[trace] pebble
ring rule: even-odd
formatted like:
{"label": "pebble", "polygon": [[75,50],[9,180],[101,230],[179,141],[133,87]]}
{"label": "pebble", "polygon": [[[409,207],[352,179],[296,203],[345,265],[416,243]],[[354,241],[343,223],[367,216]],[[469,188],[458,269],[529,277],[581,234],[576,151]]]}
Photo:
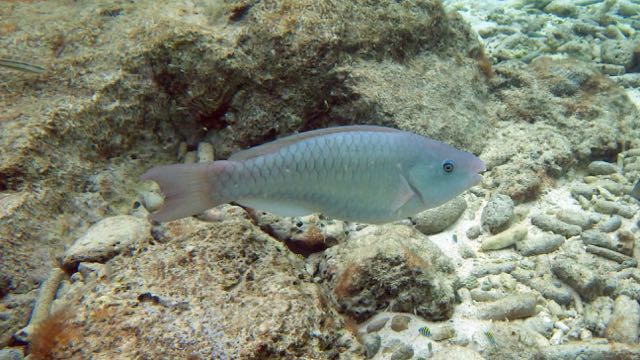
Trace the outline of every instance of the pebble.
{"label": "pebble", "polygon": [[388,350],[394,351],[393,352],[390,358],[392,360],[407,360],[412,358],[414,354],[414,350],[412,346],[404,342],[397,339],[394,339],[389,343]]}
{"label": "pebble", "polygon": [[605,331],[605,335],[609,340],[619,342],[631,344],[635,344],[638,342],[640,318],[640,306],[637,301],[632,299],[625,295],[620,295],[615,300],[611,319]]}
{"label": "pebble", "polygon": [[594,184],[596,185],[598,189],[603,189],[614,195],[618,196],[623,195],[626,191],[625,186],[619,183],[609,179],[600,179]]}
{"label": "pebble", "polygon": [[396,315],[392,318],[391,325],[391,329],[397,332],[400,332],[406,330],[411,319],[409,316],[403,315]]}
{"label": "pebble", "polygon": [[606,233],[611,232],[618,230],[621,226],[622,222],[622,218],[618,215],[614,215],[609,217],[608,218],[597,225],[597,230],[601,231]]}
{"label": "pebble", "polygon": [[479,237],[481,235],[482,231],[480,226],[476,225],[473,225],[475,226],[471,226],[467,231],[466,234],[469,239],[475,239]]}
{"label": "pebble", "polygon": [[365,356],[370,359],[374,357],[378,352],[381,346],[381,339],[380,335],[373,333],[375,334],[366,334],[362,336],[362,344],[365,350]]}
{"label": "pebble", "polygon": [[491,197],[483,209],[481,216],[481,223],[489,229],[491,233],[497,233],[505,229],[513,218],[514,210],[514,202],[508,195],[498,194]]}
{"label": "pebble", "polygon": [[464,346],[454,345],[449,345],[440,349],[431,357],[428,358],[431,360],[452,360],[456,359],[473,360],[485,360],[486,358],[481,355],[476,351]]}
{"label": "pebble", "polygon": [[197,155],[197,159],[199,163],[208,162],[213,162],[214,160],[214,149],[212,144],[208,142],[201,142],[198,144]]}
{"label": "pebble", "polygon": [[587,230],[582,233],[580,237],[582,241],[585,245],[593,245],[610,249],[614,250],[616,249],[616,245],[611,236],[605,233],[601,232],[597,230]]}
{"label": "pebble", "polygon": [[372,321],[368,324],[366,329],[367,333],[369,333],[376,332],[380,330],[385,326],[389,319],[390,318],[385,316],[374,320]]}
{"label": "pebble", "polygon": [[593,203],[594,209],[599,212],[603,214],[616,214],[626,218],[631,218],[635,215],[635,211],[632,207],[621,204],[611,201],[600,199],[596,199]]}
{"label": "pebble", "polygon": [[564,209],[557,214],[557,217],[559,220],[569,224],[580,226],[583,230],[590,228],[599,221],[602,215],[590,214],[584,211],[580,210],[576,210]]}
{"label": "pebble", "polygon": [[462,196],[458,196],[450,201],[433,209],[430,209],[417,214],[412,218],[415,224],[416,229],[424,234],[429,235],[439,233],[457,221],[467,208],[467,204],[465,200]]}
{"label": "pebble", "polygon": [[448,339],[454,337],[456,333],[454,326],[450,324],[446,323],[445,324],[431,328],[431,339],[435,341],[440,341]]}
{"label": "pebble", "polygon": [[517,263],[512,261],[499,261],[497,262],[490,262],[482,263],[472,269],[472,275],[476,277],[480,277],[492,274],[508,273],[512,271],[517,267]]}
{"label": "pebble", "polygon": [[524,256],[538,255],[552,252],[556,250],[565,242],[565,238],[561,235],[547,233],[543,233],[535,237],[529,237],[516,243],[516,248],[518,252]]}
{"label": "pebble", "polygon": [[631,256],[633,255],[634,246],[635,244],[635,238],[634,234],[630,231],[626,230],[622,230],[617,233],[618,242],[616,245],[616,250],[626,255]]}
{"label": "pebble", "polygon": [[615,173],[619,170],[615,164],[604,161],[594,161],[589,164],[587,169],[589,174],[594,175],[607,175]]}
{"label": "pebble", "polygon": [[499,320],[525,318],[536,314],[537,296],[532,294],[518,294],[516,295],[511,295],[499,300],[480,306],[480,317],[484,319]]}
{"label": "pebble", "polygon": [[556,286],[548,279],[539,276],[532,271],[519,267],[510,273],[517,281],[541,293],[545,298],[550,299],[560,304],[566,305],[571,303],[574,300],[570,289],[565,286]]}
{"label": "pebble", "polygon": [[102,263],[107,261],[127,248],[136,244],[149,237],[151,228],[149,223],[145,220],[129,215],[120,215],[106,218],[91,226],[84,235],[75,242],[65,253],[63,260],[64,267],[73,269],[81,262],[98,262]]}
{"label": "pebble", "polygon": [[621,263],[621,264],[627,262],[630,266],[632,262],[635,266],[637,266],[637,260],[633,258],[620,253],[609,249],[597,246],[591,245],[586,245],[586,251],[595,255],[597,255],[616,262]]}
{"label": "pebble", "polygon": [[570,191],[573,197],[577,199],[578,197],[582,196],[588,199],[592,199],[591,198],[595,193],[595,189],[594,187],[581,182],[577,183],[576,183],[572,186]]}
{"label": "pebble", "polygon": [[485,251],[490,250],[496,250],[505,248],[516,244],[516,242],[520,241],[526,237],[528,232],[527,228],[524,226],[517,226],[498,234],[484,239],[481,245],[481,249]]}
{"label": "pebble", "polygon": [[570,237],[579,235],[582,230],[579,226],[566,223],[561,221],[554,217],[542,214],[538,214],[531,218],[531,223],[536,226],[543,230],[548,231],[565,236],[566,237]]}
{"label": "pebble", "polygon": [[159,209],[163,205],[164,200],[162,196],[156,192],[148,191],[142,191],[140,194],[141,199],[144,206],[149,212],[153,212]]}
{"label": "pebble", "polygon": [[592,270],[588,267],[581,264],[569,258],[561,257],[557,257],[552,264],[552,271],[556,276],[574,289],[584,298],[588,300],[592,299],[600,293],[604,281]]}
{"label": "pebble", "polygon": [[572,1],[566,0],[553,0],[546,6],[542,9],[547,13],[549,13],[561,17],[573,17],[571,18],[577,17],[578,13],[578,9],[576,5]]}
{"label": "pebble", "polygon": [[532,330],[546,337],[551,336],[553,329],[554,323],[552,319],[547,313],[541,313],[536,316],[526,319],[523,324]]}

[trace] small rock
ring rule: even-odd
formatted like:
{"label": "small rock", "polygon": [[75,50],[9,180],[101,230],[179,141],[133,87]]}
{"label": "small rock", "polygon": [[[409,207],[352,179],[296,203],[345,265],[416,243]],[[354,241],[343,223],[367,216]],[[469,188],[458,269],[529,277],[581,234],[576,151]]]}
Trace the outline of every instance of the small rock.
{"label": "small rock", "polygon": [[372,321],[368,324],[366,329],[367,333],[377,332],[385,326],[389,319],[390,318],[385,316],[385,317],[378,318]]}
{"label": "small rock", "polygon": [[486,238],[482,242],[481,249],[485,251],[490,250],[496,250],[505,248],[514,245],[526,237],[528,232],[527,228],[524,226],[517,226],[496,235]]}
{"label": "small rock", "polygon": [[489,303],[480,307],[480,317],[484,319],[501,320],[509,319],[509,320],[529,317],[535,315],[536,311],[537,299],[535,295],[531,294],[520,294],[516,295],[511,295],[491,303]]}
{"label": "small rock", "polygon": [[532,330],[546,337],[551,336],[553,329],[553,320],[547,313],[541,313],[536,316],[529,318],[524,321],[525,326],[529,327]]}
{"label": "small rock", "polygon": [[623,217],[627,218],[631,218],[635,215],[635,211],[632,207],[621,204],[611,201],[600,199],[596,199],[593,203],[594,209],[599,212],[603,214],[617,214]]}
{"label": "small rock", "polygon": [[620,216],[614,215],[613,215],[602,222],[598,224],[597,229],[598,230],[605,233],[612,232],[618,230],[621,226],[622,222],[622,218]]}
{"label": "small rock", "polygon": [[603,257],[621,264],[624,263],[628,264],[630,266],[637,266],[637,260],[633,258],[620,253],[616,251],[601,247],[592,245],[587,245],[585,250],[590,253]]}
{"label": "small rock", "polygon": [[538,276],[535,272],[518,267],[510,273],[516,280],[540,292],[545,298],[550,299],[560,304],[566,305],[571,303],[573,299],[571,291],[567,286],[555,286],[550,279]]}
{"label": "small rock", "polygon": [[630,231],[626,230],[622,230],[617,233],[618,242],[616,245],[616,250],[624,254],[629,256],[633,256],[633,252],[635,243],[635,238],[634,234]]}
{"label": "small rock", "polygon": [[579,226],[584,230],[592,227],[599,219],[602,215],[596,216],[588,213],[584,211],[578,210],[573,210],[565,209],[557,214],[557,218],[561,221],[571,224]]}
{"label": "small rock", "polygon": [[617,39],[615,40],[606,40],[601,43],[601,56],[602,62],[617,65],[622,65],[628,70],[632,68],[637,60],[637,56],[634,50],[637,45],[636,42],[630,39]]}
{"label": "small rock", "polygon": [[149,237],[151,228],[148,222],[142,219],[133,216],[125,215],[121,215],[103,219],[89,228],[86,233],[73,244],[66,252],[63,261],[63,265],[67,268],[75,268],[79,262],[105,262],[118,254],[127,248],[133,246]]}
{"label": "small rock", "polygon": [[207,142],[201,142],[198,144],[197,155],[197,159],[199,163],[213,162],[214,160],[214,151],[213,146],[211,143]]}
{"label": "small rock", "polygon": [[414,354],[414,351],[412,346],[401,341],[397,339],[395,339],[390,342],[388,346],[383,352],[388,352],[392,351],[391,360],[407,360],[412,358]]}
{"label": "small rock", "polygon": [[579,226],[574,225],[563,222],[554,217],[542,214],[538,214],[531,218],[531,223],[536,226],[543,230],[550,231],[554,233],[562,235],[566,237],[570,237],[579,235],[582,230]]}
{"label": "small rock", "polygon": [[585,245],[593,245],[610,249],[615,250],[616,248],[615,243],[612,238],[608,235],[597,230],[587,230],[582,233],[580,237],[582,241]]}
{"label": "small rock", "polygon": [[454,337],[456,334],[455,328],[450,324],[445,323],[445,324],[431,328],[431,339],[435,341],[440,341],[448,339]]}
{"label": "small rock", "polygon": [[467,347],[455,345],[444,347],[440,350],[433,355],[435,356],[428,358],[431,360],[452,360],[456,359],[473,360],[485,360],[485,357],[482,356],[477,352]]}
{"label": "small rock", "polygon": [[439,233],[444,230],[458,220],[459,217],[463,214],[467,207],[467,204],[463,197],[459,196],[450,201],[433,209],[430,209],[417,214],[412,218],[416,225],[414,226],[421,232],[427,235]]}
{"label": "small rock", "polygon": [[392,329],[397,332],[400,332],[406,330],[411,319],[409,316],[403,315],[395,315],[392,319],[391,325],[391,329]]}
{"label": "small rock", "polygon": [[533,238],[529,237],[516,243],[516,249],[524,256],[538,255],[552,252],[556,250],[564,243],[565,239],[562,235],[547,233],[543,233]]}
{"label": "small rock", "polygon": [[616,164],[611,163],[603,161],[594,161],[589,164],[587,169],[589,174],[594,175],[607,175],[612,174],[618,172],[618,169]]}
{"label": "small rock", "polygon": [[476,277],[480,277],[492,274],[495,275],[495,274],[508,273],[514,270],[517,266],[516,262],[510,261],[499,261],[497,262],[489,262],[481,263],[472,269],[472,274]]}
{"label": "small rock", "polygon": [[475,239],[479,237],[481,235],[482,231],[480,226],[474,225],[475,226],[471,226],[467,231],[466,234],[469,239]]}
{"label": "small rock", "polygon": [[24,354],[22,348],[12,348],[6,347],[8,348],[0,349],[0,360],[20,360],[24,359]]}
{"label": "small rock", "polygon": [[591,199],[591,198],[595,193],[595,189],[594,187],[584,183],[580,182],[576,183],[572,186],[570,191],[573,197],[577,199],[581,196],[585,197],[587,199]]}
{"label": "small rock", "polygon": [[381,339],[380,335],[373,333],[375,334],[366,334],[362,336],[362,344],[365,350],[365,356],[370,359],[374,357],[378,352],[380,348],[381,344]]}
{"label": "small rock", "polygon": [[551,270],[556,276],[574,289],[585,299],[592,299],[599,294],[604,282],[595,272],[588,267],[581,264],[570,258],[562,257],[557,257],[553,263]]}
{"label": "small rock", "polygon": [[460,256],[464,259],[473,258],[475,258],[477,255],[473,248],[467,243],[465,242],[466,243],[461,243],[458,248],[458,252]]}
{"label": "small rock", "polygon": [[487,227],[494,234],[504,230],[509,224],[513,217],[514,209],[514,202],[508,195],[498,194],[489,199],[481,214],[481,221],[482,225]]}
{"label": "small rock", "polygon": [[544,7],[544,11],[547,13],[553,14],[560,17],[570,17],[575,18],[578,14],[578,8],[572,1],[566,0],[553,0],[548,5]]}
{"label": "small rock", "polygon": [[159,209],[163,204],[164,200],[162,196],[156,192],[148,191],[142,191],[140,194],[143,206],[150,212],[153,212]]}
{"label": "small rock", "polygon": [[638,342],[640,318],[640,306],[637,301],[632,299],[625,295],[619,295],[614,302],[613,313],[611,319],[605,331],[605,335],[609,340],[623,343],[634,344]]}

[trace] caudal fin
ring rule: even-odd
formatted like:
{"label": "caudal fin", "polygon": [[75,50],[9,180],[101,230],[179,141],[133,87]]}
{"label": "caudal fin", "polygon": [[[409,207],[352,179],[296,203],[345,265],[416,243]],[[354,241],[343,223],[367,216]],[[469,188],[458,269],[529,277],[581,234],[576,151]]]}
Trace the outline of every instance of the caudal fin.
{"label": "caudal fin", "polygon": [[151,219],[162,222],[173,220],[197,214],[222,203],[220,194],[216,194],[214,176],[224,169],[224,161],[218,161],[211,163],[185,164],[177,164],[154,167],[141,176],[141,180],[152,180],[158,183],[165,196],[164,204],[161,209],[151,215]]}

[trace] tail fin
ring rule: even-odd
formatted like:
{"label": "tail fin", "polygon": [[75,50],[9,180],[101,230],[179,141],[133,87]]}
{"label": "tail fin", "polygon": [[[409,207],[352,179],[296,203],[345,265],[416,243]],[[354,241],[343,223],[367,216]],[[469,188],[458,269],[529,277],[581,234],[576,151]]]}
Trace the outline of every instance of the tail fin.
{"label": "tail fin", "polygon": [[214,178],[219,171],[224,171],[226,161],[217,161],[212,163],[184,164],[177,164],[154,167],[141,176],[141,180],[152,180],[158,183],[165,196],[165,201],[163,207],[151,215],[151,219],[162,222],[173,220],[197,214],[223,203],[221,194],[216,194]]}

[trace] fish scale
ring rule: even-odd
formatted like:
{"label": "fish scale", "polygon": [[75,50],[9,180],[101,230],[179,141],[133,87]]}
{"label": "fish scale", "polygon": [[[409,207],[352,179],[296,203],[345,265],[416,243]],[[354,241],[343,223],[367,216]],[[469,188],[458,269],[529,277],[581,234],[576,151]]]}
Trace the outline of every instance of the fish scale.
{"label": "fish scale", "polygon": [[389,128],[370,126],[348,126],[316,130],[291,136],[234,154],[229,159],[206,164],[172,165],[156,167],[147,172],[142,178],[156,181],[167,195],[163,209],[152,215],[155,220],[166,221],[194,214],[223,203],[234,201],[242,205],[286,216],[296,216],[319,212],[329,217],[352,221],[379,223],[397,220],[443,203],[480,181],[479,173],[485,170],[485,164],[473,155],[440,142],[411,133]]}

